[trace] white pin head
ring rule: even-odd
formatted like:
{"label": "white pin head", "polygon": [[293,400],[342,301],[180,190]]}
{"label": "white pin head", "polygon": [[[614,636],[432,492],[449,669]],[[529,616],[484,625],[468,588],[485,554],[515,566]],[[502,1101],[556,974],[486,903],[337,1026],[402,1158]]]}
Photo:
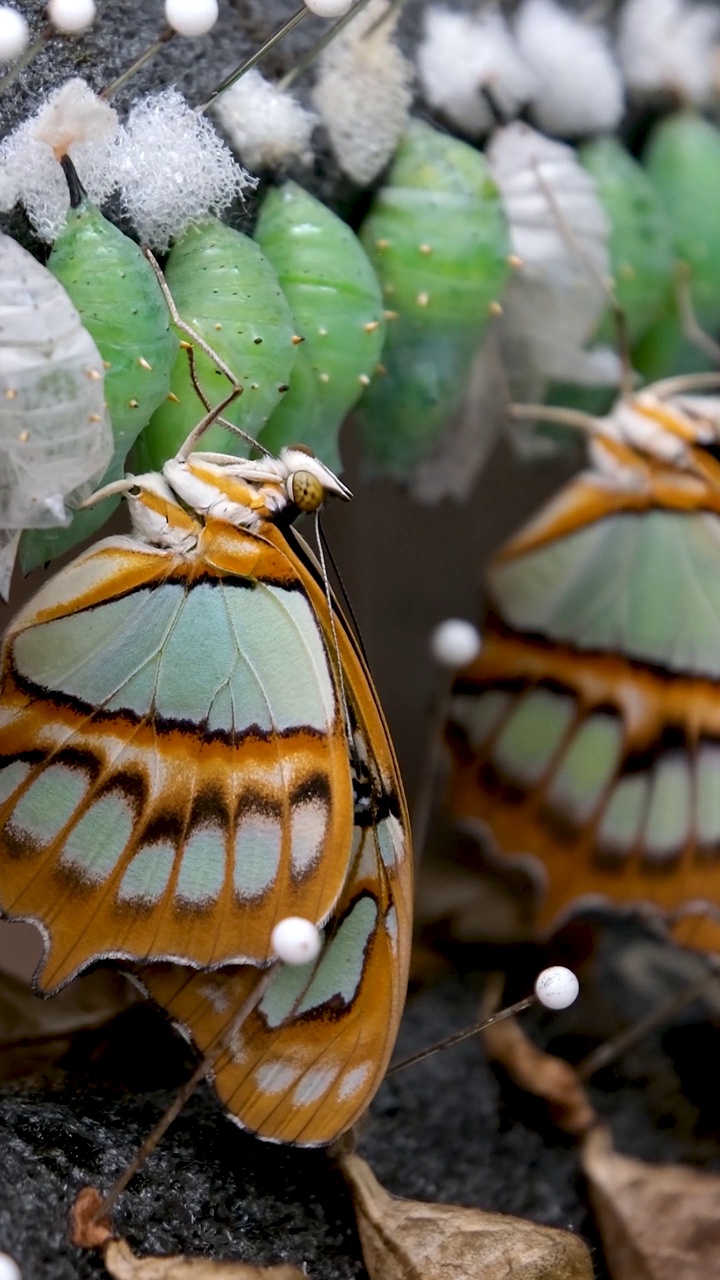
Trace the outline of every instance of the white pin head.
{"label": "white pin head", "polygon": [[26,20],[18,11],[9,6],[3,5],[0,9],[0,64],[11,63],[24,52],[29,42],[29,28]]}
{"label": "white pin head", "polygon": [[305,0],[306,8],[315,15],[328,18],[344,16],[350,10],[353,0]]}
{"label": "white pin head", "polygon": [[70,35],[80,33],[91,27],[96,15],[96,6],[93,0],[49,0],[47,7],[47,15],[51,23],[59,33]]}
{"label": "white pin head", "polygon": [[573,1004],[579,994],[579,983],[575,974],[570,970],[562,966],[552,966],[540,972],[535,983],[535,993],[539,1002],[549,1009],[558,1010],[564,1009]]}
{"label": "white pin head", "polygon": [[21,1272],[16,1262],[8,1255],[4,1253],[0,1253],[0,1280],[22,1280]]}
{"label": "white pin head", "polygon": [[218,5],[217,0],[165,0],[165,16],[168,23],[178,34],[188,37],[198,37],[206,34],[213,28],[218,18]]}
{"label": "white pin head", "polygon": [[312,962],[320,953],[322,942],[321,934],[317,928],[310,920],[300,917],[288,917],[278,922],[271,934],[271,946],[278,958],[286,964],[296,966]]}
{"label": "white pin head", "polygon": [[450,618],[439,624],[432,632],[430,642],[432,656],[438,664],[451,670],[457,670],[471,663],[479,655],[482,645],[481,637],[477,628],[467,620]]}

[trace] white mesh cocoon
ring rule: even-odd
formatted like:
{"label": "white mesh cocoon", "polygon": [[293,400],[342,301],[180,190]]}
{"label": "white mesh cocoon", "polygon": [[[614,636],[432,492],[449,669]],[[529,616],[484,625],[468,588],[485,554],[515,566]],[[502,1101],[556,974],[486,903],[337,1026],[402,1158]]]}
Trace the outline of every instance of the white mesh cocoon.
{"label": "white mesh cocoon", "polygon": [[503,298],[503,312],[499,322],[503,355],[512,384],[519,385],[529,370],[546,378],[593,385],[619,381],[619,360],[607,347],[587,352],[583,345],[591,339],[609,303],[604,283],[610,279],[609,236],[610,226],[592,178],[583,170],[572,147],[550,140],[524,124],[514,123],[496,132],[486,153],[492,174],[501,192],[510,226],[512,249],[523,265],[513,273]]}
{"label": "white mesh cocoon", "polygon": [[141,100],[131,110],[121,143],[121,186],[125,205],[142,241],[162,251],[189,226],[202,220],[210,213],[221,215],[236,195],[257,183],[237,162],[208,120],[193,110],[177,90],[171,89]]}
{"label": "white mesh cocoon", "polygon": [[413,68],[392,41],[398,15],[392,16],[374,31],[369,31],[391,9],[388,0],[372,0],[331,43],[320,58],[317,80],[313,92],[313,101],[327,130],[333,151],[343,172],[360,184],[370,183],[389,161],[406,126],[412,99]]}
{"label": "white mesh cocoon", "polygon": [[683,0],[628,0],[621,11],[618,35],[618,53],[628,86],[640,95],[664,92],[675,94],[686,102],[705,105],[718,94],[718,43],[720,39],[720,10],[716,5],[688,4]]}
{"label": "white mesh cocoon", "polygon": [[483,92],[485,89],[506,117],[510,119],[531,96],[536,84],[533,73],[523,59],[502,15],[497,10],[489,9],[475,16],[454,12],[442,7],[432,7],[425,10],[423,39],[418,50],[418,71],[426,100],[433,107],[440,110],[457,126],[470,136],[479,136],[491,131],[495,117]]}
{"label": "white mesh cocoon", "polygon": [[71,516],[64,503],[85,497],[102,476],[113,453],[113,437],[105,405],[103,360],[63,287],[52,274],[9,236],[0,235],[0,274],[4,283],[0,303],[0,527],[7,529],[42,528],[68,524]]}
{"label": "white mesh cocoon", "polygon": [[18,200],[24,205],[31,222],[41,239],[52,242],[58,234],[69,206],[68,186],[58,158],[64,154],[69,155],[91,200],[100,205],[109,196],[117,181],[117,142],[119,130],[116,111],[97,96],[82,79],[74,78],[55,90],[38,112],[20,125],[0,143],[0,207],[7,209]]}
{"label": "white mesh cocoon", "polygon": [[605,31],[582,17],[565,10],[553,0],[526,0],[516,15],[515,32],[521,54],[534,73],[537,86],[531,102],[531,113],[540,128],[548,132],[573,137],[615,129],[624,112],[624,92],[621,74]]}
{"label": "white mesh cocoon", "polygon": [[281,90],[264,78],[258,70],[251,70],[221,96],[212,109],[229,136],[236,151],[252,169],[279,168],[296,159],[307,165],[312,162],[311,136],[317,122],[317,116],[301,106],[291,93]]}

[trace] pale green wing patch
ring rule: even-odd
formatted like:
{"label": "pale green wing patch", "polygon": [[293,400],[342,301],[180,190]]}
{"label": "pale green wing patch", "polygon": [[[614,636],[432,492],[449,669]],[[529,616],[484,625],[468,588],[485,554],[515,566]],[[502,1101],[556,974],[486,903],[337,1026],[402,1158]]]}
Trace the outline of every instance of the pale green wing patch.
{"label": "pale green wing patch", "polygon": [[674,670],[720,679],[720,575],[716,572],[720,551],[720,521],[712,514],[653,511],[640,514],[618,513],[518,558],[492,566],[487,579],[498,611],[516,630],[543,635],[588,651],[617,652]]}
{"label": "pale green wing patch", "polygon": [[188,588],[182,583],[167,581],[77,613],[31,626],[14,637],[13,658],[18,673],[52,694],[57,692],[104,711],[128,711],[141,718],[154,714],[162,719],[207,725],[236,734],[254,726],[264,732],[281,731],[303,726],[326,732],[335,714],[335,693],[322,638],[314,614],[304,593],[255,582],[245,588],[200,582]]}

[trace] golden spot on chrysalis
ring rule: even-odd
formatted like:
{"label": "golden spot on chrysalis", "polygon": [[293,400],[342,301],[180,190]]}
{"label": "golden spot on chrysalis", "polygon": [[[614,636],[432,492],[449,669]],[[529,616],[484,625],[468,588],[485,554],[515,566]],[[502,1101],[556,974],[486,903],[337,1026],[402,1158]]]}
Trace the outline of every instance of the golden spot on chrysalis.
{"label": "golden spot on chrysalis", "polygon": [[489,314],[494,316],[498,316],[503,314],[503,308],[501,304],[497,301],[492,301],[488,306],[488,310]]}
{"label": "golden spot on chrysalis", "polygon": [[508,265],[512,269],[518,269],[524,267],[524,260],[517,254],[512,253],[507,256],[506,260]]}
{"label": "golden spot on chrysalis", "polygon": [[427,243],[422,243],[418,245],[418,251],[421,255],[426,256],[432,254],[432,246]]}
{"label": "golden spot on chrysalis", "polygon": [[11,401],[17,398],[18,393],[17,389],[12,388],[8,388],[4,394],[4,399]]}
{"label": "golden spot on chrysalis", "polygon": [[362,373],[363,374],[358,375],[358,382],[365,387],[369,386],[371,381],[370,377],[366,374]]}
{"label": "golden spot on chrysalis", "polygon": [[399,313],[393,310],[384,310],[384,317],[386,321],[390,322],[398,319]]}
{"label": "golden spot on chrysalis", "polygon": [[167,400],[171,402],[177,404],[181,404],[180,400],[176,394],[170,391],[167,396]]}
{"label": "golden spot on chrysalis", "polygon": [[324,372],[319,374],[319,380],[324,383],[328,383],[330,381],[330,377],[328,373]]}
{"label": "golden spot on chrysalis", "polygon": [[375,332],[379,327],[381,321],[374,320],[376,321],[371,321],[364,324],[363,327],[364,332],[369,334]]}
{"label": "golden spot on chrysalis", "polygon": [[128,407],[134,409],[138,408],[138,400],[133,398],[128,401]]}
{"label": "golden spot on chrysalis", "polygon": [[391,243],[390,239],[381,238],[375,241],[375,245],[376,249],[381,252],[386,251],[390,247]]}
{"label": "golden spot on chrysalis", "polygon": [[89,369],[85,372],[88,378],[93,381],[100,381],[102,378],[102,374],[96,369]]}
{"label": "golden spot on chrysalis", "polygon": [[294,334],[291,338],[291,345],[298,345],[304,341],[304,339],[301,335]]}
{"label": "golden spot on chrysalis", "polygon": [[426,292],[422,292],[417,295],[416,301],[418,306],[424,308],[428,306],[430,299],[430,294]]}
{"label": "golden spot on chrysalis", "polygon": [[152,372],[153,367],[144,357],[140,356],[137,361],[138,365],[145,370]]}

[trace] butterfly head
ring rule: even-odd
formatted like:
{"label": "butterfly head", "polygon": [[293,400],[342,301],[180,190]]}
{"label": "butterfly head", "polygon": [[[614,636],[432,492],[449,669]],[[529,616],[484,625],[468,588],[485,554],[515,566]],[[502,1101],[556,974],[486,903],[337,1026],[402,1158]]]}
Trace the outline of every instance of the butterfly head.
{"label": "butterfly head", "polygon": [[304,512],[317,511],[329,493],[349,500],[350,492],[332,472],[304,447],[293,446],[283,449],[277,458],[268,455],[256,460],[240,459],[228,455],[194,452],[187,457],[180,455],[166,463],[163,469],[164,477],[181,500],[200,514],[252,530],[265,520],[271,520],[291,505]]}
{"label": "butterfly head", "polygon": [[277,462],[285,470],[285,486],[288,498],[301,512],[313,512],[320,508],[329,494],[349,501],[352,495],[350,491],[305,445],[293,445],[282,449]]}

